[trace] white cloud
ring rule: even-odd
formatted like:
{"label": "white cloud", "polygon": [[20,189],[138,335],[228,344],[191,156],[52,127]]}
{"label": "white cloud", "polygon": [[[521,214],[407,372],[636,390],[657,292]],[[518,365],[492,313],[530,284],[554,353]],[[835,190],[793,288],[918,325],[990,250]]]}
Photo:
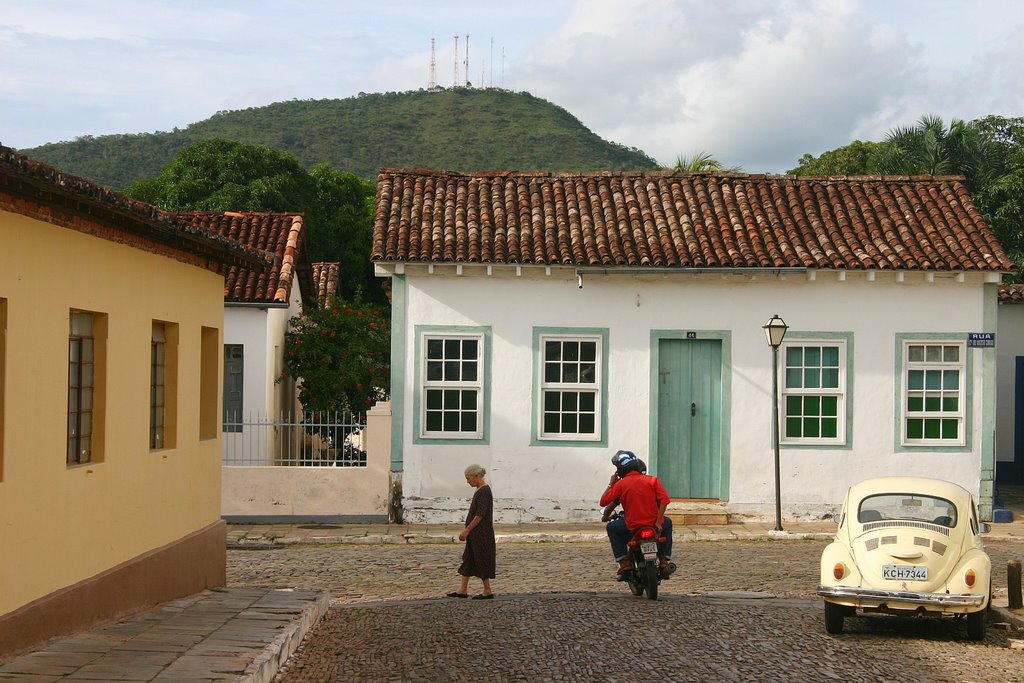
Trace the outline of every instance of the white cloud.
{"label": "white cloud", "polygon": [[[259,106],[293,98],[342,98],[365,92],[399,91],[426,87],[429,76],[429,40],[435,36],[437,83],[450,86],[456,60],[464,81],[465,34],[472,35],[469,81],[529,91],[566,109],[601,137],[641,148],[668,166],[678,156],[700,150],[752,172],[791,169],[804,152],[818,154],[856,139],[881,139],[890,127],[912,123],[925,113],[968,119],[990,113],[1024,115],[1024,4],[984,0],[795,0],[647,0],[525,0],[505,4],[447,0],[360,4],[324,2],[280,3],[273,0],[151,0],[131,8],[116,0],[4,0],[0,21],[0,84],[6,95],[0,114],[0,140],[21,148],[91,134],[169,130],[205,118],[219,110]],[[453,55],[454,34],[460,35],[460,55]]]}
{"label": "white cloud", "polygon": [[[573,16],[587,15],[587,20],[567,26],[541,50],[530,54],[527,80],[539,81],[538,94],[562,104],[603,137],[641,148],[668,166],[678,157],[702,149],[728,164],[739,164],[749,171],[780,171],[795,165],[801,153],[847,143],[849,134],[887,98],[896,97],[914,75],[914,52],[902,36],[869,20],[856,3],[748,2],[741,3],[662,3],[643,13],[625,11],[620,3],[581,3]],[[556,66],[547,61],[549,50],[559,53]]]}

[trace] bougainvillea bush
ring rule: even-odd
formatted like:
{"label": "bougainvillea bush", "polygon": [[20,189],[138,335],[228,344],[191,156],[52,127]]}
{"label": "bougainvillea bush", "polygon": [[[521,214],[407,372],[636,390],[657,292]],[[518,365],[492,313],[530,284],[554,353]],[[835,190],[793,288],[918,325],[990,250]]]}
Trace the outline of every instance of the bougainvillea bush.
{"label": "bougainvillea bush", "polygon": [[286,334],[285,360],[282,377],[291,377],[298,381],[299,399],[305,411],[322,412],[349,411],[361,415],[377,401],[387,399],[390,391],[390,331],[388,323],[390,312],[387,307],[363,302],[360,298],[349,301],[333,297],[327,306],[310,309],[291,320],[291,331]]}

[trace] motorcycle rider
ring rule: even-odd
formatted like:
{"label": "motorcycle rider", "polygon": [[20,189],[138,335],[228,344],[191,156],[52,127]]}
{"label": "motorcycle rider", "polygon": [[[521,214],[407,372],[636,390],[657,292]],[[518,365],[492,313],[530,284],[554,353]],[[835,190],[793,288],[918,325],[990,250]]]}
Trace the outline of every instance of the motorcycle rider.
{"label": "motorcycle rider", "polygon": [[[610,459],[616,470],[599,502],[603,509],[602,521],[608,522],[606,528],[614,556],[618,564],[617,579],[624,580],[632,568],[626,547],[636,530],[645,526],[653,526],[664,541],[659,543],[659,562],[661,579],[667,579],[677,568],[671,560],[672,546],[672,522],[665,514],[669,501],[669,496],[657,477],[645,475],[646,466],[632,451],[620,450]],[[609,522],[609,518],[614,507],[620,504],[623,508],[624,516]]]}

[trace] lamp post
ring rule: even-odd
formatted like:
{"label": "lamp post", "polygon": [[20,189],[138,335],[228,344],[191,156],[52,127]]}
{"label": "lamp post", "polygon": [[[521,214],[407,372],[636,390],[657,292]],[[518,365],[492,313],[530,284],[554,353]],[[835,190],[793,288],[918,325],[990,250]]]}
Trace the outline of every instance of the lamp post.
{"label": "lamp post", "polygon": [[780,446],[779,419],[778,362],[778,352],[788,328],[785,322],[777,315],[773,316],[763,327],[768,344],[771,346],[773,354],[772,381],[772,431],[774,454],[775,498],[776,531],[782,531],[781,512],[780,479]]}

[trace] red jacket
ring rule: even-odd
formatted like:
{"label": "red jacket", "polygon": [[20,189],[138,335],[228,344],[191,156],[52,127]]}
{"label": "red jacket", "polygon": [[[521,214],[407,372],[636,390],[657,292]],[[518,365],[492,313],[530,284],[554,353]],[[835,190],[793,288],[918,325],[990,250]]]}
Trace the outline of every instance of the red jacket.
{"label": "red jacket", "polygon": [[662,505],[667,505],[670,499],[666,491],[657,477],[647,475],[632,471],[607,489],[601,498],[600,505],[604,507],[616,501],[620,503],[624,510],[627,528],[634,530],[643,526],[654,526]]}

